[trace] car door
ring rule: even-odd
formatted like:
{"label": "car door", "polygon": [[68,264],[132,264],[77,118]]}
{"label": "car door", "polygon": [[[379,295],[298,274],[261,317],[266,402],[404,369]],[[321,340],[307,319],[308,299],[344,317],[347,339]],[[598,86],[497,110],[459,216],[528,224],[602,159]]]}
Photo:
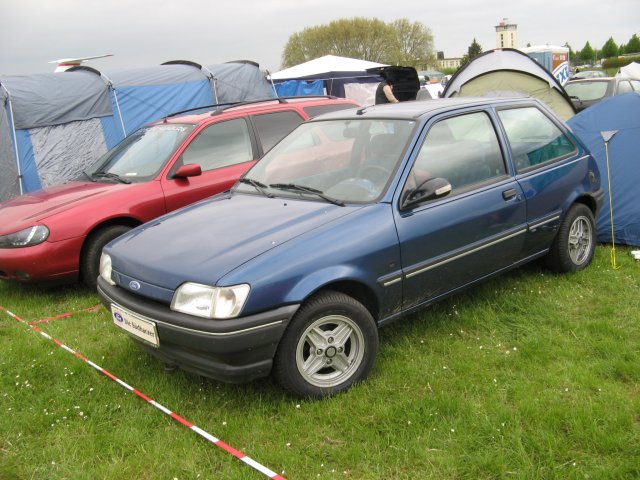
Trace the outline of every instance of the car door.
{"label": "car door", "polygon": [[[161,180],[167,211],[171,211],[204,198],[229,189],[253,164],[258,157],[256,145],[246,118],[235,118],[208,125],[200,130],[184,149],[166,176]],[[174,178],[174,174],[179,167],[188,164],[199,164],[203,174],[186,178]]]}
{"label": "car door", "polygon": [[405,185],[405,191],[416,187],[417,179],[442,178],[448,180],[452,187],[451,193],[445,197],[404,210],[400,206],[396,212],[396,223],[401,249],[403,277],[403,308],[407,309],[440,296],[511,265],[519,258],[525,235],[525,205],[520,187],[508,172],[491,116],[484,110],[439,118],[431,124],[418,151]]}
{"label": "car door", "polygon": [[550,246],[559,225],[563,211],[580,180],[588,177],[588,164],[586,155],[579,155],[578,149],[555,121],[536,106],[529,105],[498,109],[497,113],[507,138],[511,157],[517,180],[523,191],[527,206],[527,218],[528,232],[523,256],[535,255],[543,252]]}

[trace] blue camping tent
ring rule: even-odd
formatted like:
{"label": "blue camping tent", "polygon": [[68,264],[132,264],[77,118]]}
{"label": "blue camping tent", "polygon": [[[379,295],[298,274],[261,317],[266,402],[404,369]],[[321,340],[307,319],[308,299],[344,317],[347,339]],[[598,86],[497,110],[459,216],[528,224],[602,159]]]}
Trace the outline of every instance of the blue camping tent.
{"label": "blue camping tent", "polygon": [[[596,220],[599,241],[612,243],[609,201],[608,172],[610,177],[615,242],[630,245],[640,246],[640,203],[637,197],[638,186],[640,182],[640,93],[635,92],[608,98],[578,113],[567,122],[577,137],[583,141],[595,157],[599,167],[605,192],[605,202]],[[616,131],[608,143],[609,170],[607,168],[605,144],[602,133]]]}
{"label": "blue camping tent", "polygon": [[83,170],[125,137],[143,125],[180,110],[228,102],[269,98],[273,96],[272,90],[255,62],[243,61],[206,66],[186,61],[174,61],[158,66],[99,71],[86,67],[76,67],[64,72],[28,75],[0,76],[0,172],[0,202],[16,195],[60,183],[79,176]]}

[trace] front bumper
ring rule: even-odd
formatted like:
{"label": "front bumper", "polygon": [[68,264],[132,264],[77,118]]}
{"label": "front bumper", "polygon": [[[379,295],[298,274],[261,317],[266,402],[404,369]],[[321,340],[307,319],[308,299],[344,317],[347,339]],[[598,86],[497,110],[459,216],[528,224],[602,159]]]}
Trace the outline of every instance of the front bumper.
{"label": "front bumper", "polygon": [[175,366],[187,371],[218,380],[231,383],[238,383],[269,375],[278,344],[289,322],[300,305],[290,305],[253,315],[226,320],[215,320],[200,318],[170,310],[168,306],[133,294],[119,287],[110,285],[101,278],[98,278],[98,293],[105,307],[110,311],[112,303],[156,324],[159,347],[149,345],[132,336],[133,340],[145,350],[168,365]]}
{"label": "front bumper", "polygon": [[16,281],[27,283],[58,283],[73,282],[78,278],[79,258],[84,237],[76,237],[56,242],[46,241],[37,245],[22,248],[0,249],[0,280]]}

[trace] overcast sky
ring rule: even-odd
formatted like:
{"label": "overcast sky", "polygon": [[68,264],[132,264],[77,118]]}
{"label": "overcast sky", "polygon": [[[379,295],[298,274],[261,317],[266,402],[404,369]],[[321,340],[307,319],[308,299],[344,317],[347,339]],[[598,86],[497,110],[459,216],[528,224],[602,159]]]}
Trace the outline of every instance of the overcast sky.
{"label": "overcast sky", "polygon": [[289,36],[308,27],[328,24],[332,20],[356,17],[377,18],[387,22],[402,18],[421,22],[432,30],[436,50],[443,51],[447,57],[462,56],[475,37],[485,51],[495,48],[495,26],[503,17],[518,25],[519,46],[546,44],[561,45],[568,41],[575,50],[580,50],[588,40],[594,48],[600,48],[611,35],[617,44],[627,43],[633,34],[640,34],[640,0],[520,0],[513,2],[502,0],[396,0],[384,3],[373,0],[23,0],[0,0],[0,74],[22,74],[52,72],[55,66],[47,63],[52,60],[112,53],[114,57],[90,61],[89,65],[100,70],[154,65],[171,60],[188,60],[207,65],[242,59],[253,60],[272,72],[280,70],[281,55]]}

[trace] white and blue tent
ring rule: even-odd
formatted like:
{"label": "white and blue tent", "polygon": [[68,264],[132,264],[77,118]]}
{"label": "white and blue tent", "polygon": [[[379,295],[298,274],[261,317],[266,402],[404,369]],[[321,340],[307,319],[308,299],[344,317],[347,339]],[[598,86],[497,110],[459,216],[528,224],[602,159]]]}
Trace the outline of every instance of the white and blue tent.
{"label": "white and blue tent", "polygon": [[[640,93],[633,92],[607,98],[579,112],[567,122],[575,134],[589,149],[594,156],[600,170],[602,185],[605,190],[605,201],[596,219],[597,240],[606,243],[620,243],[629,245],[640,246],[640,203],[637,197],[638,186],[640,182]],[[613,239],[611,224],[611,211],[613,215]],[[611,193],[611,210],[609,200],[609,193]],[[609,141],[605,148],[605,137]],[[607,166],[607,149],[609,162]]]}
{"label": "white and blue tent", "polygon": [[192,62],[174,61],[157,66],[99,71],[86,67],[76,67],[65,72],[43,74],[0,76],[0,134],[0,202],[19,194],[60,183],[76,177],[89,165],[139,127],[177,111],[222,103],[268,98],[273,97],[273,91],[255,63],[246,61],[224,63],[205,67]]}

